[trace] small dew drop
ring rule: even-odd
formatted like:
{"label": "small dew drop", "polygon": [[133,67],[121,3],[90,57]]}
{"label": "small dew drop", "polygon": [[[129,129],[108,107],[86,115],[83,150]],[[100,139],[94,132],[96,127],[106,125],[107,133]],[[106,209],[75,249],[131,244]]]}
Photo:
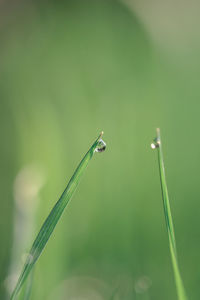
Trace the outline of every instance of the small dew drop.
{"label": "small dew drop", "polygon": [[104,152],[106,148],[106,144],[101,138],[98,143],[96,149],[95,147],[95,152]]}
{"label": "small dew drop", "polygon": [[153,143],[151,143],[151,148],[154,149],[159,148],[160,144],[160,140],[157,138],[155,138]]}

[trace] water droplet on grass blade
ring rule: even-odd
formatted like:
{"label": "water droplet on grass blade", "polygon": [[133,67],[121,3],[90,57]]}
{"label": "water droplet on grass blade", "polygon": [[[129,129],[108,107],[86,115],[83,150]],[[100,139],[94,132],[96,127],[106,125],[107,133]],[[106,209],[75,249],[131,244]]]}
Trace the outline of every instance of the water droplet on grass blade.
{"label": "water droplet on grass blade", "polygon": [[159,148],[160,144],[160,139],[156,138],[155,138],[153,142],[152,144],[151,142],[151,148],[154,149]]}
{"label": "water droplet on grass blade", "polygon": [[106,144],[101,138],[98,143],[96,149],[95,147],[95,152],[104,152],[106,148]]}

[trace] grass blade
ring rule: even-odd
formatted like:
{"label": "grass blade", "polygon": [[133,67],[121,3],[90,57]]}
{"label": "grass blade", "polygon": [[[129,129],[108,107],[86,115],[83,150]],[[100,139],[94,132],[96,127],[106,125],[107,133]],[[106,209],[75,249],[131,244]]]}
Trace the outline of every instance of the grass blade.
{"label": "grass blade", "polygon": [[23,300],[29,300],[31,295],[32,287],[33,283],[33,279],[34,269],[30,272],[28,279],[25,284],[25,290],[23,298]]}
{"label": "grass blade", "polygon": [[62,195],[53,208],[45,221],[42,226],[35,240],[29,253],[15,288],[11,296],[11,299],[15,299],[18,293],[37,260],[41,254],[56,225],[60,218],[65,208],[72,196],[75,191],[78,184],[89,162],[93,156],[95,152],[103,152],[105,149],[105,144],[101,139],[103,131],[99,136],[85,155],[75,171],[68,184]]}
{"label": "grass blade", "polygon": [[184,287],[179,268],[178,263],[176,245],[174,230],[173,222],[170,205],[167,186],[166,178],[165,173],[164,163],[160,133],[160,129],[157,129],[157,137],[154,139],[154,143],[151,144],[152,149],[158,148],[157,149],[160,178],[160,182],[161,186],[164,211],[164,212],[167,229],[168,236],[169,240],[169,245],[171,254],[171,258],[173,267],[174,275],[176,286],[178,298],[180,300],[185,300],[187,299]]}

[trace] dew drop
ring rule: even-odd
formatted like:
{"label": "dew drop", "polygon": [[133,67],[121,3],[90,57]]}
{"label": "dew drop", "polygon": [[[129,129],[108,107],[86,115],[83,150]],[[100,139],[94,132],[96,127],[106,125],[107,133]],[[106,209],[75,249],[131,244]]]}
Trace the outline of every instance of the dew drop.
{"label": "dew drop", "polygon": [[160,140],[157,138],[155,138],[153,142],[152,144],[151,142],[151,148],[154,149],[159,148],[160,144]]}
{"label": "dew drop", "polygon": [[106,144],[101,138],[98,142],[96,149],[95,147],[95,152],[104,152],[106,148]]}

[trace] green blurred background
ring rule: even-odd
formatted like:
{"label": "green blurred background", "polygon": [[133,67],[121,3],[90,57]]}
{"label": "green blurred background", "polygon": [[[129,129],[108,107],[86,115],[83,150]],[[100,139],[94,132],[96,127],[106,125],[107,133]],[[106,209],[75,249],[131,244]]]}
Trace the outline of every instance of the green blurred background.
{"label": "green blurred background", "polygon": [[200,4],[196,1],[147,1],[142,0],[116,1],[102,0],[48,1],[9,1],[0,2],[0,134],[1,138],[0,157],[0,189],[1,193],[0,210],[0,299],[7,299],[22,266],[24,254],[29,250],[33,239],[51,208],[62,192],[79,161],[102,129],[105,133],[103,137],[108,146],[104,153],[95,155],[73,199],[56,228],[35,268],[31,300],[50,299],[83,299],[94,300],[109,299],[114,292],[113,299],[160,300],[177,299],[164,220],[156,156],[150,147],[157,126],[161,128],[169,192],[174,219],[180,267],[189,299],[199,299],[200,264],[199,193],[200,142],[199,138],[200,118],[200,44],[199,21]]}

